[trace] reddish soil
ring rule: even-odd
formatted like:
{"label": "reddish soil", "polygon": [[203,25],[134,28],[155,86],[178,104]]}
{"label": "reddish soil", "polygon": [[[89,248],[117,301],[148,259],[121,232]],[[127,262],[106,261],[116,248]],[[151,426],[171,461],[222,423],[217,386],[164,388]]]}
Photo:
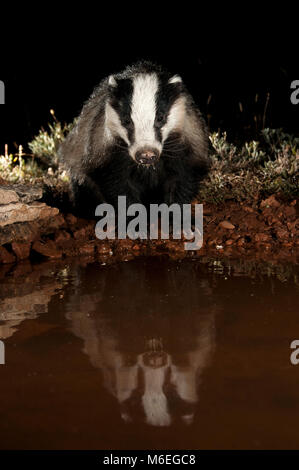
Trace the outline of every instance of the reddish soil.
{"label": "reddish soil", "polygon": [[273,196],[254,206],[232,202],[216,206],[204,204],[204,241],[203,246],[199,251],[185,251],[183,240],[112,240],[100,241],[95,236],[95,222],[77,218],[71,214],[58,216],[50,231],[46,235],[37,233],[28,240],[18,240],[0,247],[0,263],[11,263],[31,257],[54,259],[77,256],[84,256],[92,260],[99,260],[104,262],[108,260],[125,260],[142,255],[149,256],[163,254],[178,258],[200,256],[207,253],[227,256],[234,255],[252,257],[259,257],[270,260],[276,259],[297,262],[299,257],[299,206],[297,201],[281,202]]}

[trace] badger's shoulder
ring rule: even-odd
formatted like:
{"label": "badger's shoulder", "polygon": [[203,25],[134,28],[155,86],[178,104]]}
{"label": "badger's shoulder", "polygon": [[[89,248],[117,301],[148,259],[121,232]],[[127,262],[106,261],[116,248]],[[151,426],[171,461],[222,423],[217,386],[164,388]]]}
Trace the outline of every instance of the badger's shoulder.
{"label": "badger's shoulder", "polygon": [[[64,141],[60,146],[58,152],[60,160],[67,169],[72,169],[72,173],[80,172],[82,168],[86,168],[93,163],[90,161],[96,153],[100,156],[104,151],[103,146],[104,143],[105,105],[108,95],[109,86],[108,82],[108,78],[105,78],[93,91],[90,97],[84,104],[81,112],[77,119],[75,125]],[[96,134],[94,131],[96,128]]]}
{"label": "badger's shoulder", "polygon": [[192,149],[193,159],[209,166],[209,158],[208,154],[209,146],[208,129],[202,113],[184,84],[182,84],[182,91],[181,98],[184,102],[185,116],[181,130],[182,137],[191,148]]}

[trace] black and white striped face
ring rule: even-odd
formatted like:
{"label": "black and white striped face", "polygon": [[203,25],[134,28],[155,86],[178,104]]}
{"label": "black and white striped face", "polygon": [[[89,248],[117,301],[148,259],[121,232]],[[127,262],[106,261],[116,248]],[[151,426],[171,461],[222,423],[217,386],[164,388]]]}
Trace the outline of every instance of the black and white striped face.
{"label": "black and white striped face", "polygon": [[127,145],[130,156],[139,164],[148,165],[155,164],[161,155],[164,143],[170,134],[175,131],[179,131],[183,126],[185,117],[185,99],[182,89],[182,82],[180,76],[174,76],[170,78],[165,78],[155,73],[140,73],[132,78],[118,79],[112,76],[109,77],[110,98],[106,106],[106,128],[111,138],[118,135]]}

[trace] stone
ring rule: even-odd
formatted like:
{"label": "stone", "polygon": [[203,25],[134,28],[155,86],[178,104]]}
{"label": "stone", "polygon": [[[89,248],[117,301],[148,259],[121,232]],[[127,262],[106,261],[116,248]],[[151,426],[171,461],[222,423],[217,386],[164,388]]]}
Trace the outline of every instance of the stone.
{"label": "stone", "polygon": [[179,240],[177,241],[170,241],[167,243],[167,247],[168,251],[180,252],[185,251],[184,246],[183,242],[182,244]]}
{"label": "stone", "polygon": [[244,206],[243,208],[245,212],[252,213],[254,213],[254,209],[252,207],[248,206]]}
{"label": "stone", "polygon": [[67,231],[63,230],[59,230],[55,235],[55,242],[59,242],[69,240],[71,239],[71,236]]}
{"label": "stone", "polygon": [[294,219],[296,216],[296,210],[295,206],[285,206],[284,211],[285,218],[286,217],[292,219]]}
{"label": "stone", "polygon": [[67,214],[65,217],[66,222],[70,225],[75,225],[77,222],[77,218],[72,214]]}
{"label": "stone", "polygon": [[2,246],[0,246],[0,264],[4,264],[13,263],[15,262],[15,256],[11,253],[4,247]]}
{"label": "stone", "polygon": [[285,229],[277,229],[276,231],[276,235],[280,242],[281,241],[287,241],[289,238],[289,232]]}
{"label": "stone", "polygon": [[52,233],[56,231],[60,227],[64,224],[64,218],[60,215],[56,215],[58,216],[34,220],[36,221],[14,223],[0,228],[0,246],[15,241],[24,241],[29,242],[38,239],[42,235]]}
{"label": "stone", "polygon": [[237,246],[239,247],[243,247],[245,244],[245,239],[246,238],[242,237],[237,241]]}
{"label": "stone", "polygon": [[16,183],[18,184],[8,185],[4,188],[9,188],[7,189],[12,190],[17,194],[18,198],[21,202],[25,204],[41,199],[41,198],[43,194],[42,188],[37,186],[32,186]]}
{"label": "stone", "polygon": [[19,222],[25,222],[43,218],[52,217],[58,214],[59,210],[56,208],[48,206],[44,203],[38,202],[27,204],[19,203],[12,204],[0,205],[0,228],[6,225],[13,224]]}
{"label": "stone", "polygon": [[263,243],[267,242],[271,240],[271,238],[268,234],[264,233],[256,233],[254,237],[254,241],[258,243]]}
{"label": "stone", "polygon": [[29,257],[30,253],[30,249],[31,245],[30,243],[22,242],[13,242],[12,245],[13,252],[14,252],[18,260],[21,260],[26,259]]}
{"label": "stone", "polygon": [[271,207],[274,208],[280,207],[280,203],[276,200],[275,195],[271,195],[271,196],[261,202],[260,207],[263,208]]}
{"label": "stone", "polygon": [[16,192],[10,189],[5,188],[1,187],[0,190],[0,204],[3,205],[14,203],[19,201],[19,198]]}
{"label": "stone", "polygon": [[87,232],[85,227],[82,228],[73,232],[73,235],[76,240],[82,239],[80,240],[87,239]]}
{"label": "stone", "polygon": [[258,224],[257,218],[256,214],[252,213],[250,213],[244,218],[243,222],[244,226],[248,228],[253,228],[257,226]]}
{"label": "stone", "polygon": [[205,203],[204,205],[203,203],[203,214],[204,216],[213,214],[213,207],[210,205]]}
{"label": "stone", "polygon": [[235,226],[233,224],[226,220],[225,220],[221,222],[220,221],[219,226],[222,228],[231,230],[235,229]]}
{"label": "stone", "polygon": [[134,241],[133,240],[126,238],[128,239],[119,240],[118,242],[117,249],[120,251],[129,251],[131,250],[133,245],[134,245]]}
{"label": "stone", "polygon": [[97,243],[97,252],[100,254],[110,254],[112,250],[111,251],[111,247],[109,243],[110,242],[105,241],[101,241],[103,242]]}
{"label": "stone", "polygon": [[57,250],[62,252],[64,254],[62,255],[71,256],[77,256],[79,249],[74,239],[70,238],[71,239],[60,240],[59,242],[55,242],[57,243]]}
{"label": "stone", "polygon": [[93,243],[86,243],[79,247],[79,253],[82,255],[93,255],[95,247]]}
{"label": "stone", "polygon": [[57,248],[55,242],[52,240],[48,240],[44,242],[40,240],[33,243],[32,249],[38,253],[46,257],[53,258],[60,258],[62,255],[62,251],[58,249]]}
{"label": "stone", "polygon": [[296,221],[291,222],[287,222],[287,226],[288,230],[291,232],[291,236],[292,235],[296,234],[297,230],[296,228],[298,227],[299,229],[299,219],[294,220]]}

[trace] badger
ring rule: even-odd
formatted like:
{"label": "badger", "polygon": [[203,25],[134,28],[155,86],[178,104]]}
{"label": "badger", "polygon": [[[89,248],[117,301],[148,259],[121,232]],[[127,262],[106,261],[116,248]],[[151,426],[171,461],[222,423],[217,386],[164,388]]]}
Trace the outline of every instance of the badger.
{"label": "badger", "polygon": [[128,204],[140,203],[146,206],[153,203],[180,204],[190,203],[198,193],[200,181],[209,169],[207,129],[203,118],[179,75],[172,75],[160,66],[144,61],[126,68],[123,72],[111,75],[101,82],[84,105],[75,125],[59,149],[59,156],[69,174],[74,212],[84,217],[94,216],[96,206],[104,202],[117,206],[118,196],[126,196]]}

